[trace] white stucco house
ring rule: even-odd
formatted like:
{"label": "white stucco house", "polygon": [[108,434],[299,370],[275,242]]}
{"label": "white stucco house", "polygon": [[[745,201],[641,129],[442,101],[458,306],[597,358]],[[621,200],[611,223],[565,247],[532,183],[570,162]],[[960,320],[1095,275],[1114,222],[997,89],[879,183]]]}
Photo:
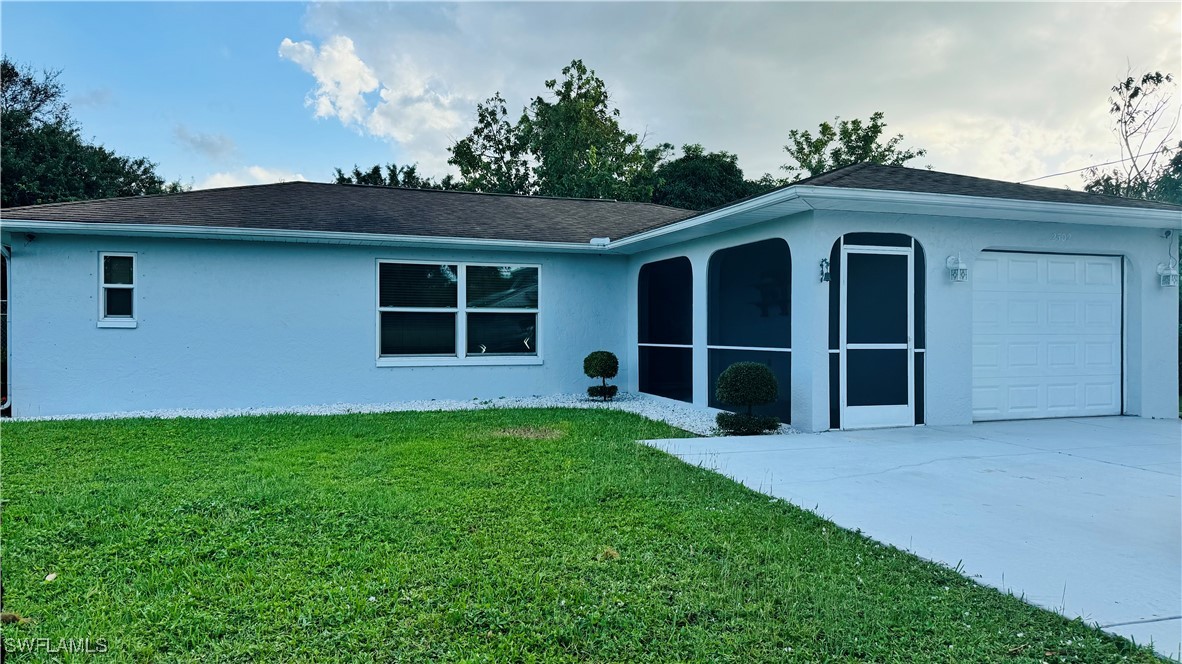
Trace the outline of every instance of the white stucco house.
{"label": "white stucco house", "polygon": [[712,406],[712,385],[723,368],[740,359],[765,362],[779,379],[782,400],[766,409],[801,430],[967,423],[982,420],[1125,414],[1151,418],[1178,417],[1178,301],[1175,246],[1181,207],[906,168],[859,164],[703,213],[645,204],[352,186],[298,182],[6,209],[1,213],[6,276],[6,399],[14,417],[162,409],[276,407],[436,398],[459,399],[579,392],[589,384],[580,362],[592,350],[609,349],[621,357],[621,388]]}

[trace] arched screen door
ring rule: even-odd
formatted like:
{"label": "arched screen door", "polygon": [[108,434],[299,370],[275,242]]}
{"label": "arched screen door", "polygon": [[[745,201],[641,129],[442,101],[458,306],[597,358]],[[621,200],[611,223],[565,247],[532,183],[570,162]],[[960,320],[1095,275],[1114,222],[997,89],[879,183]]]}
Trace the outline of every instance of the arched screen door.
{"label": "arched screen door", "polygon": [[914,364],[911,360],[914,341],[911,336],[914,314],[913,271],[913,248],[845,245],[842,250],[841,277],[841,319],[843,323],[840,330],[842,427],[846,429],[878,427],[909,426],[914,425]]}

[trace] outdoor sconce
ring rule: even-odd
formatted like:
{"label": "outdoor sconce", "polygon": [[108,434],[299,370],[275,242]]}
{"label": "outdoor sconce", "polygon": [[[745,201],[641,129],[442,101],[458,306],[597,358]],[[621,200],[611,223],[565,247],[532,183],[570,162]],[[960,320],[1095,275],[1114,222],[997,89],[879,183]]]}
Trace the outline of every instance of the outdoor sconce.
{"label": "outdoor sconce", "polygon": [[830,260],[824,258],[820,260],[820,282],[830,282]]}
{"label": "outdoor sconce", "polygon": [[967,281],[968,272],[967,265],[961,259],[959,253],[955,256],[949,256],[946,261],[946,266],[949,273],[949,277],[952,282],[963,282]]}
{"label": "outdoor sconce", "polygon": [[1173,253],[1174,242],[1172,239],[1173,231],[1168,229],[1161,232],[1161,236],[1168,241],[1167,250],[1168,261],[1163,263],[1159,263],[1157,267],[1157,272],[1159,276],[1160,286],[1164,288],[1171,287],[1178,287],[1179,283],[1179,276],[1178,265],[1179,261],[1174,258]]}
{"label": "outdoor sconce", "polygon": [[1161,287],[1178,287],[1179,283],[1179,270],[1171,264],[1161,263],[1157,266],[1157,273],[1159,274],[1160,284]]}

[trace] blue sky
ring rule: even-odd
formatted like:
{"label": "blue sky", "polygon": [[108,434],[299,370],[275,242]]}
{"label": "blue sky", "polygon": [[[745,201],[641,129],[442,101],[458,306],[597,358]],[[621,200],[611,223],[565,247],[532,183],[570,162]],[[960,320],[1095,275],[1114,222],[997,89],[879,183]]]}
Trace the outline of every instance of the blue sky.
{"label": "blue sky", "polygon": [[301,38],[305,6],[296,4],[104,3],[3,3],[2,12],[3,48],[8,57],[41,68],[59,69],[76,117],[87,135],[121,153],[147,156],[160,165],[160,174],[199,185],[216,173],[232,173],[249,180],[241,171],[254,167],[270,170],[274,176],[297,174],[309,179],[328,179],[334,166],[390,160],[397,155],[388,143],[312,116],[303,101],[313,85],[307,74],[279,57],[277,47],[284,37]]}
{"label": "blue sky", "polygon": [[[928,148],[928,156],[913,165],[1007,180],[1023,180],[1119,157],[1106,112],[1108,88],[1128,70],[1160,69],[1182,75],[1182,10],[1178,3],[477,3],[455,4],[23,3],[0,4],[0,33],[7,56],[38,68],[58,68],[85,133],[118,152],[153,159],[162,175],[203,187],[303,178],[326,181],[336,165],[418,162],[425,173],[438,176],[448,171],[446,147],[470,130],[475,104],[500,90],[515,113],[573,58],[582,58],[606,80],[625,127],[660,142],[704,144],[707,149],[735,152],[749,177],[775,171],[787,158],[780,149],[792,128],[815,128],[819,121],[885,111],[890,132],[903,132],[907,145]],[[1039,182],[1080,187],[1078,174]]]}

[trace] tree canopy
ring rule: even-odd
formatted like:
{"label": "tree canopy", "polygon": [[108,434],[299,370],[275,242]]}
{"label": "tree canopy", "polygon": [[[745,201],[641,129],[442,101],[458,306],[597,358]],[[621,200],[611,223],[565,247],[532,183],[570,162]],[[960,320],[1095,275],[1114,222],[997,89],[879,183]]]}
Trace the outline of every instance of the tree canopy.
{"label": "tree canopy", "polygon": [[747,181],[737,163],[737,155],[723,151],[706,153],[700,144],[683,145],[681,157],[660,163],[655,173],[657,182],[652,199],[653,203],[695,210],[705,210],[723,205],[745,197],[766,192],[777,185],[769,174],[756,181]]}
{"label": "tree canopy", "polygon": [[904,139],[903,134],[897,134],[883,142],[882,138],[887,126],[882,111],[876,111],[866,123],[859,119],[845,120],[835,117],[834,124],[823,122],[819,125],[816,135],[808,130],[790,130],[789,143],[783,148],[794,161],[780,167],[789,173],[787,181],[792,182],[814,175],[852,164],[866,162],[888,165],[904,165],[907,161],[927,155],[925,149],[899,147]]}
{"label": "tree canopy", "polygon": [[1155,71],[1136,76],[1131,73],[1110,88],[1109,110],[1113,123],[1113,129],[1121,154],[1121,161],[1107,171],[1094,166],[1084,173],[1086,191],[1135,198],[1149,199],[1182,204],[1182,142],[1171,145],[1179,122],[1177,106],[1172,99],[1171,90],[1174,79],[1172,74]]}
{"label": "tree canopy", "polygon": [[376,164],[365,171],[355,165],[348,174],[338,167],[334,169],[334,183],[426,189],[457,189],[458,185],[450,174],[438,181],[418,174],[417,165],[399,166],[394,163],[389,163],[384,166]]}
{"label": "tree canopy", "polygon": [[6,207],[87,199],[165,193],[184,190],[179,182],[168,183],[156,173],[156,165],[147,159],[124,156],[82,138],[80,126],[71,115],[57,71],[44,71],[39,76],[26,66],[18,65],[5,56],[0,64],[0,206]]}

